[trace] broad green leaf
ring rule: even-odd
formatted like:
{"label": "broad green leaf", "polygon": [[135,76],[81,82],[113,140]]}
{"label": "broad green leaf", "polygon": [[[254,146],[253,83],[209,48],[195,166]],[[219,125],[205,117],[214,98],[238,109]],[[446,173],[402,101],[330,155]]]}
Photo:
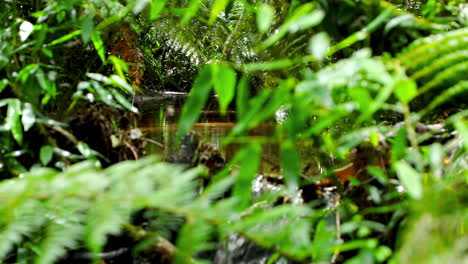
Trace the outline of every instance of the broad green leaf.
{"label": "broad green leaf", "polygon": [[23,130],[20,117],[21,117],[21,103],[19,100],[15,99],[10,101],[8,106],[6,120],[7,127],[9,128],[12,134],[14,139],[20,144],[22,144],[23,140]]}
{"label": "broad green leaf", "polygon": [[220,65],[212,65],[212,74],[214,89],[218,96],[218,100],[220,105],[220,109],[222,113],[226,112],[228,106],[234,97],[235,90],[236,84],[236,73],[233,69],[228,66]]}
{"label": "broad green leaf", "polygon": [[395,136],[392,140],[392,144],[391,155],[392,162],[396,162],[402,159],[406,156],[407,148],[407,134],[406,129],[403,127],[398,130],[398,131]]}
{"label": "broad green leaf", "polygon": [[301,170],[300,156],[295,147],[293,143],[289,141],[285,141],[281,146],[281,165],[283,172],[285,181],[289,192],[292,196],[296,192],[298,187]]}
{"label": "broad green leaf", "polygon": [[156,19],[162,10],[164,10],[164,8],[168,0],[151,0],[151,8],[150,19],[152,20]]}
{"label": "broad green leaf", "polygon": [[109,81],[115,86],[130,94],[134,94],[135,92],[132,86],[124,79],[117,75],[113,75],[109,77]]}
{"label": "broad green leaf", "polygon": [[335,236],[334,232],[330,232],[327,228],[326,224],[326,220],[322,220],[316,225],[312,247],[312,254],[313,260],[318,263],[322,263],[319,261],[325,261],[329,259],[331,254],[331,249],[334,243],[334,236]]}
{"label": "broad green leaf", "polygon": [[119,58],[115,56],[111,56],[108,58],[110,61],[114,66],[116,72],[120,77],[121,79],[125,80],[125,76],[124,73],[128,72],[128,67],[126,63],[122,60]]}
{"label": "broad green leaf", "polygon": [[241,120],[244,116],[245,114],[248,110],[249,88],[249,77],[245,74],[240,80],[237,87],[236,106],[236,108],[238,120]]}
{"label": "broad green leaf", "polygon": [[53,149],[50,145],[45,145],[41,147],[40,152],[40,160],[42,164],[42,165],[46,166],[52,159],[54,150]]}
{"label": "broad green leaf", "polygon": [[418,172],[407,163],[404,161],[400,161],[395,164],[395,169],[398,176],[400,182],[407,192],[409,196],[415,199],[420,199],[423,193],[422,182],[422,178],[419,172]]}
{"label": "broad green leaf", "polygon": [[94,31],[91,35],[91,39],[94,46],[100,58],[101,58],[102,62],[105,62],[106,60],[105,54],[104,43],[100,35],[100,32],[96,31]]}
{"label": "broad green leaf", "polygon": [[120,104],[128,110],[134,112],[134,113],[138,113],[138,109],[134,106],[120,93],[117,90],[113,89],[111,90],[112,94],[119,104]]}
{"label": "broad green leaf", "polygon": [[411,101],[417,94],[417,85],[415,81],[413,80],[407,79],[405,80],[398,80],[395,84],[394,90],[395,94],[400,101],[404,103],[407,103]]}
{"label": "broad green leaf", "polygon": [[29,103],[24,103],[23,108],[21,121],[24,128],[24,131],[28,131],[34,124],[36,120],[32,105]]}
{"label": "broad green leaf", "polygon": [[177,133],[177,137],[178,141],[186,134],[194,123],[198,120],[200,113],[204,106],[208,98],[213,85],[212,84],[212,76],[211,65],[205,65],[200,72],[197,77],[191,90],[187,101],[184,105],[182,111],[179,121],[179,128]]}
{"label": "broad green leaf", "polygon": [[330,47],[330,41],[329,37],[326,32],[322,32],[315,35],[310,39],[309,46],[309,52],[319,61],[323,60],[325,57]]}
{"label": "broad green leaf", "polygon": [[241,156],[239,163],[241,164],[237,176],[233,189],[233,196],[239,199],[238,209],[243,210],[248,206],[252,193],[252,183],[260,166],[261,156],[261,148],[259,144],[252,144],[242,150],[237,154]]}
{"label": "broad green leaf", "polygon": [[88,159],[94,156],[94,152],[89,146],[89,145],[84,142],[80,142],[77,144],[77,148],[82,155],[86,158]]}
{"label": "broad green leaf", "polygon": [[83,20],[81,23],[82,30],[81,35],[84,46],[85,45],[88,43],[91,37],[91,35],[94,29],[94,21],[92,16],[89,16],[84,19]]}
{"label": "broad green leaf", "polygon": [[257,26],[259,31],[263,33],[267,31],[270,27],[273,21],[274,15],[274,9],[268,4],[263,4],[258,8],[257,13]]}
{"label": "broad green leaf", "polygon": [[230,0],[214,0],[212,5],[211,10],[209,21],[209,25],[210,24],[214,23],[219,14],[224,11],[228,4],[229,4]]}

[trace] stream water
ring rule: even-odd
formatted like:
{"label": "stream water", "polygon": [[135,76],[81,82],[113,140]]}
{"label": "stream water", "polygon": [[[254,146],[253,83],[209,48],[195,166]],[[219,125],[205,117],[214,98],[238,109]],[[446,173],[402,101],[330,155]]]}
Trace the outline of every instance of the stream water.
{"label": "stream water", "polygon": [[[143,112],[139,121],[139,127],[147,137],[161,144],[149,144],[147,149],[148,153],[161,155],[166,157],[174,150],[177,130],[177,124],[185,98],[184,94],[176,96],[170,96],[163,98],[148,99],[141,103],[139,107]],[[222,116],[215,100],[210,100],[202,112],[199,121],[193,125],[192,130],[199,134],[202,142],[208,142],[221,151],[221,152],[227,160],[231,159],[239,147],[238,144],[223,145],[222,141],[236,124],[236,112],[231,110]],[[260,138],[269,138],[273,137],[275,130],[275,122],[267,122],[249,131],[249,139]],[[264,143],[262,151],[264,156],[274,157],[278,157],[278,149],[277,144],[271,143]]]}

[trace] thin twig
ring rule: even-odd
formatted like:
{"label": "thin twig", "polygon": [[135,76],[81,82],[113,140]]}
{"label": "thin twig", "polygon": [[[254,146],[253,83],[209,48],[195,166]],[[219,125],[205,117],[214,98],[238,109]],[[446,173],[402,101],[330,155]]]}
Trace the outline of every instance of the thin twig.
{"label": "thin twig", "polygon": [[75,145],[79,143],[79,140],[70,132],[66,130],[61,127],[53,125],[45,124],[50,127],[55,131],[61,134],[71,141],[71,142],[75,144]]}
{"label": "thin twig", "polygon": [[[336,210],[335,213],[335,218],[336,232],[336,237],[337,241],[341,241],[342,240],[341,235],[341,223],[340,214],[338,210]],[[332,264],[336,263],[337,260],[340,253],[340,250],[337,248],[334,253],[330,262]]]}
{"label": "thin twig", "polygon": [[164,148],[164,144],[161,143],[152,139],[144,137],[140,137],[141,140],[146,141],[153,144],[158,146],[162,148]]}

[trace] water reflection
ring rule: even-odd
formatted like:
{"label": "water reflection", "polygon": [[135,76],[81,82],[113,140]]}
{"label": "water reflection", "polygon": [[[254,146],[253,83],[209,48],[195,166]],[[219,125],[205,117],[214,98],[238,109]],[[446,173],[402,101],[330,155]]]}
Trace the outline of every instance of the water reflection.
{"label": "water reflection", "polygon": [[[148,152],[167,156],[174,149],[177,130],[177,122],[186,96],[172,96],[165,98],[157,98],[145,101],[143,107],[138,106],[144,110],[139,121],[139,127],[148,137],[163,144],[164,148],[151,144],[148,148]],[[235,151],[240,146],[237,144],[223,145],[222,142],[236,124],[236,113],[232,110],[223,115],[218,111],[218,106],[215,100],[210,100],[205,108],[201,113],[199,121],[193,125],[192,130],[198,133],[201,137],[202,141],[211,143],[223,153],[228,160],[233,157]],[[265,123],[249,131],[248,139],[259,138],[268,138],[274,136],[275,125],[274,121],[269,123]],[[272,155],[277,156],[278,150],[277,144],[264,144],[263,155]]]}

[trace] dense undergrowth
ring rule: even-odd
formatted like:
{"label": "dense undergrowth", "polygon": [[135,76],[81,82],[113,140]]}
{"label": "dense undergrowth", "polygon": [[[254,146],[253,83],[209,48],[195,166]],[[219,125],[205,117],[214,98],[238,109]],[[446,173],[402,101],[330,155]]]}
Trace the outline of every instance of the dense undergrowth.
{"label": "dense undergrowth", "polygon": [[[6,263],[80,263],[94,260],[128,262],[112,259],[117,242],[125,238],[126,257],[154,262],[199,263],[216,248],[227,246],[234,233],[269,251],[270,263],[468,263],[468,191],[467,156],[468,140],[467,105],[468,84],[468,5],[462,1],[289,1],[199,0],[157,1],[1,1],[0,7],[0,176],[0,259]],[[165,90],[190,92],[180,118],[178,138],[182,138],[196,121],[209,97],[215,94],[221,110],[236,109],[237,123],[225,141],[244,145],[218,174],[209,175],[201,169],[188,169],[150,157],[143,158],[143,136],[134,121],[139,110],[131,103],[136,93],[151,95]],[[279,110],[288,116],[278,124],[272,141],[278,143],[282,178],[274,192],[252,193],[252,182],[260,172],[262,141],[246,137],[249,130],[274,119]],[[307,145],[318,147],[317,162],[328,166],[314,169],[297,147]]]}

